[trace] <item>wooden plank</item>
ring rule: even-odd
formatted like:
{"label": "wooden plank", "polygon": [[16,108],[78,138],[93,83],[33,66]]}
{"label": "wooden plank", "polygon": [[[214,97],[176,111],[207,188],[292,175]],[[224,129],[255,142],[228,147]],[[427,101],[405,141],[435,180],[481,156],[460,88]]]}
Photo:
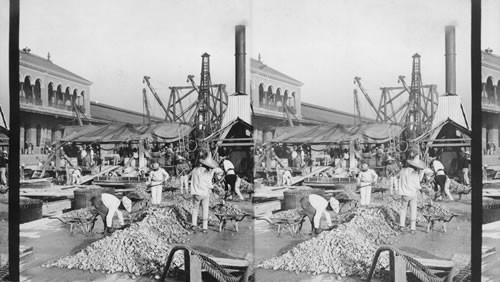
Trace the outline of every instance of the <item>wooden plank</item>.
{"label": "wooden plank", "polygon": [[60,212],[61,213],[63,212],[62,211],[67,209],[71,209],[71,201],[67,199],[65,200],[60,200],[51,202],[47,202],[42,205],[42,215],[48,215]]}
{"label": "wooden plank", "polygon": [[250,265],[249,261],[240,259],[219,258],[217,258],[219,257],[209,257],[213,260],[218,264],[223,266],[226,267],[241,268],[245,268],[249,266]]}
{"label": "wooden plank", "polygon": [[432,269],[447,270],[449,270],[455,266],[454,262],[453,261],[445,260],[430,259],[420,258],[414,258],[418,261],[425,266]]}
{"label": "wooden plank", "polygon": [[291,181],[291,185],[294,185],[302,181],[307,178],[319,173],[323,172],[332,167],[328,166],[325,166],[323,167],[319,167],[310,173],[303,176],[295,177],[293,177]]}
{"label": "wooden plank", "polygon": [[33,197],[64,197],[73,198],[74,196],[73,191],[61,191],[57,192],[47,191],[20,191],[20,196]]}
{"label": "wooden plank", "polygon": [[119,168],[121,166],[112,166],[105,168],[100,172],[96,174],[92,175],[83,176],[81,179],[81,184],[83,184],[90,181],[96,177],[110,172]]}
{"label": "wooden plank", "polygon": [[402,257],[398,255],[395,255],[393,259],[391,261],[392,266],[391,267],[392,269],[391,274],[391,282],[405,282],[407,281],[406,272],[406,264]]}

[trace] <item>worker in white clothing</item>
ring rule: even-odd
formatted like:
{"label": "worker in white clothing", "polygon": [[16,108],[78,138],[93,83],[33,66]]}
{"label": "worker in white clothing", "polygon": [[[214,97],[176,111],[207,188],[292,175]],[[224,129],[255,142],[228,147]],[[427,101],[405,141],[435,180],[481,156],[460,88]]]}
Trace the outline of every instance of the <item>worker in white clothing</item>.
{"label": "worker in white clothing", "polygon": [[148,183],[151,188],[151,193],[152,197],[151,202],[154,205],[158,205],[161,203],[162,199],[162,193],[163,185],[169,178],[169,174],[162,168],[160,166],[158,162],[154,162],[151,166],[151,170],[149,174],[149,179]]}
{"label": "worker in white clothing", "polygon": [[360,191],[360,205],[365,206],[369,205],[371,200],[371,190],[373,186],[378,180],[378,175],[374,170],[370,169],[367,163],[362,163],[361,170],[358,175],[357,180],[357,186]]}
{"label": "worker in white clothing", "polygon": [[331,228],[332,224],[330,215],[327,210],[328,206],[335,212],[338,213],[340,209],[339,201],[332,196],[328,201],[323,197],[315,194],[310,194],[300,200],[301,206],[306,215],[308,216],[311,222],[312,232],[318,234],[322,231],[320,227],[321,218],[324,214],[329,228]]}
{"label": "worker in white clothing", "polygon": [[90,201],[96,210],[100,215],[103,221],[104,225],[104,231],[105,235],[111,234],[114,230],[112,226],[113,220],[114,215],[117,214],[118,219],[121,226],[125,225],[123,215],[120,209],[127,210],[127,212],[131,212],[132,206],[132,200],[125,196],[120,200],[115,195],[104,193],[100,196],[95,196],[90,199]]}
{"label": "worker in white clothing", "polygon": [[282,179],[283,177],[283,185],[286,186],[291,186],[292,184],[292,177],[291,170],[292,169],[288,168],[283,172]]}
{"label": "worker in white clothing", "polygon": [[239,197],[240,200],[244,200],[244,198],[241,193],[238,186],[236,184],[237,178],[238,178],[235,172],[235,168],[233,164],[228,158],[226,155],[225,157],[221,157],[222,161],[222,162],[221,166],[225,174],[226,192],[226,198],[232,199],[232,195],[235,194]]}

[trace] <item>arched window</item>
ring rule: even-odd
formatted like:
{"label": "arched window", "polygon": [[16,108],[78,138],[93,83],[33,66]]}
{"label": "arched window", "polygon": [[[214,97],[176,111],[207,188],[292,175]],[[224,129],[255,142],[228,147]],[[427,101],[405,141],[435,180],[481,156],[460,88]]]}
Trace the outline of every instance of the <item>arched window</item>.
{"label": "arched window", "polygon": [[64,105],[66,105],[67,109],[70,110],[71,102],[71,94],[70,87],[67,87],[64,94]]}
{"label": "arched window", "polygon": [[274,98],[272,86],[269,86],[268,89],[266,97],[267,97],[266,101],[266,105],[273,104],[274,104]]}
{"label": "arched window", "polygon": [[54,106],[56,103],[55,97],[55,93],[53,88],[53,84],[51,81],[48,85],[47,90],[48,88],[48,102],[49,106]]}
{"label": "arched window", "polygon": [[58,85],[56,93],[56,104],[59,105],[64,105],[64,95],[62,91],[62,85]]}
{"label": "arched window", "polygon": [[34,92],[34,97],[36,106],[37,105],[42,105],[41,90],[41,83],[40,79],[37,79],[35,83]]}
{"label": "arched window", "polygon": [[490,77],[488,77],[485,88],[488,97],[489,103],[494,104],[496,103],[495,99],[494,86],[493,88],[492,78]]}
{"label": "arched window", "polygon": [[80,102],[78,104],[80,108],[80,111],[83,113],[85,113],[85,92],[83,91],[81,91],[81,93],[79,97],[78,98]]}
{"label": "arched window", "polygon": [[71,99],[72,105],[75,104],[76,104],[78,94],[78,90],[76,88],[73,92],[72,97],[72,101]]}
{"label": "arched window", "polygon": [[497,105],[500,105],[500,80],[498,80],[495,88],[496,94],[495,92],[496,101]]}
{"label": "arched window", "polygon": [[26,76],[23,85],[23,89],[25,96],[25,102],[31,104],[33,103],[33,95],[31,83],[31,78],[28,76]]}
{"label": "arched window", "polygon": [[259,86],[258,92],[259,94],[259,105],[261,105],[261,106],[265,104],[266,100],[266,96],[264,92],[264,87],[262,83]]}
{"label": "arched window", "polygon": [[281,89],[279,88],[277,88],[276,93],[275,105],[278,107],[282,107],[282,102]]}

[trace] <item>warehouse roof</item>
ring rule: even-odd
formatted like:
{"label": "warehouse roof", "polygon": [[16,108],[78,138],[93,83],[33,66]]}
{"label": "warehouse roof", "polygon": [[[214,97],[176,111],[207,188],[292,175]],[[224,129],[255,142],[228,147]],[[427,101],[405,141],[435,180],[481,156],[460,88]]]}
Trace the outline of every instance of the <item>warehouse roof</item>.
{"label": "warehouse roof", "polygon": [[[91,101],[90,106],[91,118],[96,119],[112,122],[118,122],[134,124],[139,124],[144,123],[145,119],[145,115],[141,113],[105,104],[99,103],[100,102]],[[156,117],[152,117],[152,121],[162,121],[163,119]]]}
{"label": "warehouse roof", "polygon": [[[356,115],[354,114],[329,108],[316,105],[308,103],[303,102],[301,103],[302,109],[302,118],[307,121],[312,121],[322,123],[332,123],[346,125],[351,125],[355,124],[356,119]],[[368,122],[372,122],[376,120],[363,117],[361,121]]]}
{"label": "warehouse roof", "polygon": [[298,86],[302,86],[304,84],[303,83],[283,73],[264,64],[259,60],[258,60],[251,58],[251,72],[258,73],[260,72],[263,76],[267,74],[275,78],[280,78],[292,84],[294,84]]}
{"label": "warehouse roof", "polygon": [[50,74],[55,75],[61,75],[78,80],[82,83],[91,86],[92,82],[74,73],[69,71],[62,67],[54,63],[50,60],[26,51],[20,50],[19,57],[20,65],[23,65],[34,68],[40,68],[44,71],[46,71]]}

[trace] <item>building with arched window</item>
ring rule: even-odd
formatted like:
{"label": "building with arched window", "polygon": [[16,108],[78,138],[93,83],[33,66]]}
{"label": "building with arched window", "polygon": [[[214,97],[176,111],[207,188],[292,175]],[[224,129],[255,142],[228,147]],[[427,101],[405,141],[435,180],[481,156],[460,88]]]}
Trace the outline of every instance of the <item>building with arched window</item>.
{"label": "building with arched window", "polygon": [[21,113],[20,128],[20,136],[21,148],[32,147],[35,153],[46,145],[60,138],[62,133],[61,125],[75,124],[77,115],[85,116],[87,120],[91,120],[90,107],[90,87],[92,83],[86,79],[65,69],[51,61],[50,55],[46,58],[30,53],[30,49],[26,48],[20,51],[19,57],[20,109]]}
{"label": "building with arched window", "polygon": [[[301,89],[303,83],[265,64],[260,60],[251,59],[251,72],[250,90],[253,109],[252,124],[254,127],[254,138],[259,142],[264,142],[271,139],[275,127],[288,126],[290,118],[295,124],[310,125],[325,123],[333,123],[345,125],[353,125],[356,121],[356,117],[354,114],[336,110],[321,106],[308,103],[302,102],[302,93]],[[364,118],[363,121],[372,121],[374,120]]]}
{"label": "building with arched window", "polygon": [[[482,52],[482,132],[482,143],[483,153],[487,155],[491,154],[496,155],[500,153],[499,147],[500,131],[500,56],[493,54],[490,49]],[[484,163],[490,163],[486,158]],[[491,157],[497,159],[499,157]],[[492,148],[491,151],[487,149]]]}

